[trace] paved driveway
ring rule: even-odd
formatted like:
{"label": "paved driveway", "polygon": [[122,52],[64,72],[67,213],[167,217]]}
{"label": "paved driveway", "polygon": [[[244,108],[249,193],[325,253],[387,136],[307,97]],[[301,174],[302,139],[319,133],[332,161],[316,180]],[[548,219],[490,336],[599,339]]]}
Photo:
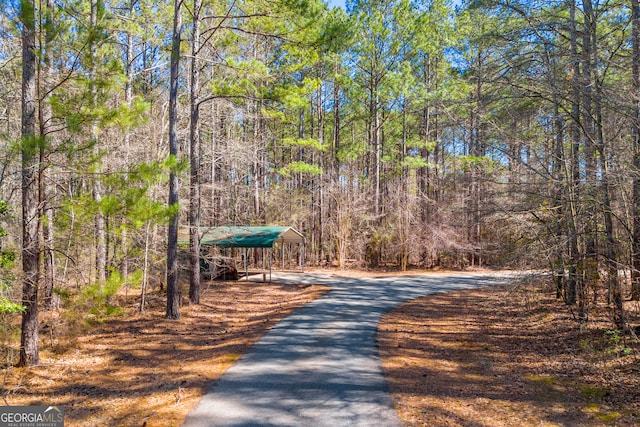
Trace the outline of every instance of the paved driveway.
{"label": "paved driveway", "polygon": [[394,409],[381,368],[375,341],[377,326],[382,315],[403,302],[433,293],[491,285],[508,281],[509,274],[481,274],[427,275],[356,279],[309,274],[299,275],[280,274],[272,279],[277,282],[319,283],[329,285],[333,289],[323,297],[294,312],[265,335],[214,384],[185,422],[184,427],[217,426],[367,426],[399,426],[400,422]]}

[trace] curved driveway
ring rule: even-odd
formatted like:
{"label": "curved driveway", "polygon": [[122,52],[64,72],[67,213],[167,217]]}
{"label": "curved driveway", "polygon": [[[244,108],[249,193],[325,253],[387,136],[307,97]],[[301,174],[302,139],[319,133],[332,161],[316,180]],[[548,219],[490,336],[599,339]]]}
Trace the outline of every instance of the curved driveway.
{"label": "curved driveway", "polygon": [[399,421],[386,385],[376,347],[377,326],[382,315],[401,303],[432,293],[491,285],[505,282],[510,277],[509,273],[497,274],[435,274],[412,276],[357,279],[310,274],[298,275],[274,275],[274,282],[315,283],[331,286],[331,292],[292,313],[266,334],[217,381],[187,418],[184,427],[216,426],[368,426],[400,426]]}

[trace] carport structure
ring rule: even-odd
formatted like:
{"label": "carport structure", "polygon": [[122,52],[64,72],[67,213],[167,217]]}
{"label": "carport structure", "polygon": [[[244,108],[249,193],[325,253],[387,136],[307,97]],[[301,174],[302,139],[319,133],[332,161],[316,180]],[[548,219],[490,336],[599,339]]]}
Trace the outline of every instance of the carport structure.
{"label": "carport structure", "polygon": [[[273,251],[276,244],[280,245],[282,256],[282,267],[284,271],[285,261],[285,248],[295,244],[300,246],[301,266],[304,272],[305,256],[305,237],[295,228],[288,226],[222,226],[218,227],[200,227],[201,245],[203,249],[214,247],[224,250],[236,248],[244,250],[243,258],[244,276],[249,277],[248,258],[248,249],[262,249],[262,269],[252,273],[262,274],[265,281],[268,272],[270,281],[273,261]],[[265,249],[269,249],[269,256],[265,257]],[[268,257],[268,266],[264,263]]]}

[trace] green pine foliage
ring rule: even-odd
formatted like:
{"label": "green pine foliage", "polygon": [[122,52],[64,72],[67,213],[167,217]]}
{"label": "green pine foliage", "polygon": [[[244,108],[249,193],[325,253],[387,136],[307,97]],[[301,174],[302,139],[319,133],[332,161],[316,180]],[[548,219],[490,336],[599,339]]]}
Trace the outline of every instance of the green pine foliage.
{"label": "green pine foliage", "polygon": [[293,174],[303,174],[318,175],[322,173],[322,170],[319,166],[299,161],[295,161],[290,163],[284,167],[278,170],[279,174],[289,177]]}
{"label": "green pine foliage", "polygon": [[[279,223],[297,226],[309,237],[309,262],[334,264],[349,259],[362,265],[467,267],[471,265],[556,266],[558,278],[593,270],[593,280],[582,274],[581,290],[615,276],[614,265],[626,273],[636,251],[631,242],[637,210],[634,200],[637,95],[634,91],[632,36],[629,6],[621,3],[596,3],[590,16],[583,2],[479,1],[456,3],[446,0],[348,0],[346,9],[329,7],[317,0],[245,0],[229,3],[204,1],[200,16],[201,44],[193,66],[190,45],[194,14],[192,1],[184,3],[178,101],[178,156],[169,157],[166,149],[168,114],[169,50],[173,4],[151,0],[128,2],[100,1],[97,24],[91,29],[88,2],[75,0],[56,5],[52,20],[39,16],[40,105],[38,136],[20,142],[19,91],[19,31],[14,10],[2,2],[0,52],[0,193],[14,207],[19,205],[18,165],[22,152],[40,159],[42,225],[53,226],[57,292],[90,286],[95,277],[96,217],[104,217],[110,267],[129,273],[124,283],[135,283],[140,270],[161,276],[167,219],[179,213],[182,227],[187,227],[190,102],[194,98],[199,116],[201,223],[210,225]],[[180,203],[166,206],[167,176],[171,170],[180,173]],[[2,248],[0,269],[12,271],[13,254]],[[199,67],[199,92],[191,94],[191,66]],[[6,284],[2,295],[12,294]]]}

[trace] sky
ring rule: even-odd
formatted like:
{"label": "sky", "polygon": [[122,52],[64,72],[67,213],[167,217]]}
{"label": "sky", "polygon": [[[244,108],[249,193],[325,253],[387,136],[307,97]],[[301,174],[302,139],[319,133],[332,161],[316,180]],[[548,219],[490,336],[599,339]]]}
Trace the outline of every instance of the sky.
{"label": "sky", "polygon": [[328,0],[328,5],[331,7],[339,6],[340,7],[345,8],[345,1],[347,0]]}
{"label": "sky", "polygon": [[[339,6],[345,9],[345,4],[346,0],[327,0],[328,5],[331,7]],[[460,5],[461,1],[462,0],[453,0],[452,4],[453,4],[454,7]]]}

